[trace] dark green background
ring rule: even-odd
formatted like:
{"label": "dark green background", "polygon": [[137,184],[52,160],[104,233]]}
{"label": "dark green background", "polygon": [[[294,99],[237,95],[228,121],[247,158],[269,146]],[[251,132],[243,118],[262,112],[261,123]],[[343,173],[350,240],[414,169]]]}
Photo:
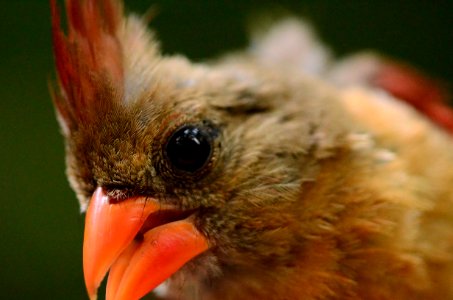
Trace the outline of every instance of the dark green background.
{"label": "dark green background", "polygon": [[[66,181],[64,170],[63,146],[47,89],[47,79],[54,77],[49,30],[49,8],[46,0],[1,0],[0,19],[0,192],[0,299],[85,299],[81,267],[81,251],[83,224],[83,216],[79,214],[76,200]],[[244,46],[246,42],[245,26],[251,15],[267,11],[298,14],[307,17],[315,24],[324,40],[334,48],[339,55],[366,48],[378,50],[416,65],[448,84],[453,81],[453,1],[282,1],[278,4],[267,1],[162,1],[157,1],[160,13],[152,23],[162,41],[164,51],[168,53],[183,53],[194,59],[216,56],[226,50]],[[127,2],[128,10],[145,12],[152,2],[143,0]]]}

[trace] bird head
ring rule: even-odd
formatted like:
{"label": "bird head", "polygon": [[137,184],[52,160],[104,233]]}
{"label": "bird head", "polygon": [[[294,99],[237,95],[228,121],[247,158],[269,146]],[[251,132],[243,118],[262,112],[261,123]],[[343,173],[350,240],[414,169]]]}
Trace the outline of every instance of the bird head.
{"label": "bird head", "polygon": [[107,299],[138,299],[168,279],[183,290],[188,286],[206,290],[219,289],[227,283],[234,284],[239,278],[252,289],[256,277],[272,286],[285,266],[293,264],[296,256],[303,252],[303,240],[310,236],[310,209],[301,204],[313,179],[319,172],[342,136],[345,122],[329,116],[337,110],[325,106],[331,96],[326,88],[291,75],[236,59],[222,61],[215,65],[194,64],[182,57],[161,55],[157,42],[139,17],[123,15],[122,3],[115,0],[66,0],[68,32],[62,31],[56,2],[52,0],[52,30],[58,82],[51,90],[66,148],[68,178],[86,215],[83,253],[85,281],[89,295],[93,299],[102,280],[108,271]]}

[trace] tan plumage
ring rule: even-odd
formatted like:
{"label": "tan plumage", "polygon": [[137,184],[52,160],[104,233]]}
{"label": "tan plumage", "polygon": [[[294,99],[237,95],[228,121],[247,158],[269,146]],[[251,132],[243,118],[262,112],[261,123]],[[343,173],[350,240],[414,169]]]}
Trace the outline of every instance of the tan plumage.
{"label": "tan plumage", "polygon": [[[337,65],[322,54],[316,67],[308,63],[311,51],[324,51],[309,35],[280,52],[271,41],[273,37],[281,42],[292,41],[291,35],[307,33],[303,25],[290,21],[268,36],[258,38],[254,48],[209,64],[193,64],[183,57],[168,57],[160,55],[157,43],[138,17],[111,17],[122,14],[120,3],[105,0],[101,6],[90,0],[79,2],[69,1],[70,25],[68,45],[59,28],[57,13],[53,11],[55,52],[60,85],[54,96],[66,143],[69,178],[84,211],[95,188],[100,186],[115,201],[140,195],[153,197],[162,204],[171,204],[183,211],[194,210],[192,221],[208,242],[209,249],[187,263],[167,280],[168,299],[453,299],[453,139],[449,134],[409,106],[378,89],[362,84],[340,86],[330,79]],[[212,156],[199,172],[179,173],[166,159],[164,145],[173,132],[183,124],[203,124],[216,132]],[[104,55],[94,55],[88,60],[81,60],[90,50],[108,52],[112,46],[115,57],[104,62]],[[100,21],[81,25],[94,12]],[[294,47],[307,50],[303,54],[291,51]],[[115,42],[99,46],[98,40]],[[90,31],[104,28],[93,37]],[[107,13],[99,13],[98,9],[107,7]]]}

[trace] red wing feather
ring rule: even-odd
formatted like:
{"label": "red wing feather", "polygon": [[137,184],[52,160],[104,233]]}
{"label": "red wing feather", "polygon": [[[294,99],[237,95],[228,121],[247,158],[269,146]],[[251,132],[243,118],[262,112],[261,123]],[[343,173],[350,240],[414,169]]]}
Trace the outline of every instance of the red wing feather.
{"label": "red wing feather", "polygon": [[415,70],[407,66],[394,62],[386,62],[380,69],[373,83],[387,91],[396,97],[406,102],[427,116],[436,123],[448,131],[453,134],[453,110],[447,105],[450,95],[441,85]]}

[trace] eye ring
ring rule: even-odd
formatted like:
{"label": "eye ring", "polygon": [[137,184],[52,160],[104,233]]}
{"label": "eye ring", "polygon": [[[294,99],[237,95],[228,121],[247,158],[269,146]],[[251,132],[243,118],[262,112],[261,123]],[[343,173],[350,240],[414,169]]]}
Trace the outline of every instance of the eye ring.
{"label": "eye ring", "polygon": [[207,165],[211,159],[214,151],[214,143],[213,143],[215,136],[212,129],[204,126],[190,124],[188,125],[184,125],[175,130],[166,143],[164,149],[165,155],[172,168],[177,171],[192,174],[197,173]]}

